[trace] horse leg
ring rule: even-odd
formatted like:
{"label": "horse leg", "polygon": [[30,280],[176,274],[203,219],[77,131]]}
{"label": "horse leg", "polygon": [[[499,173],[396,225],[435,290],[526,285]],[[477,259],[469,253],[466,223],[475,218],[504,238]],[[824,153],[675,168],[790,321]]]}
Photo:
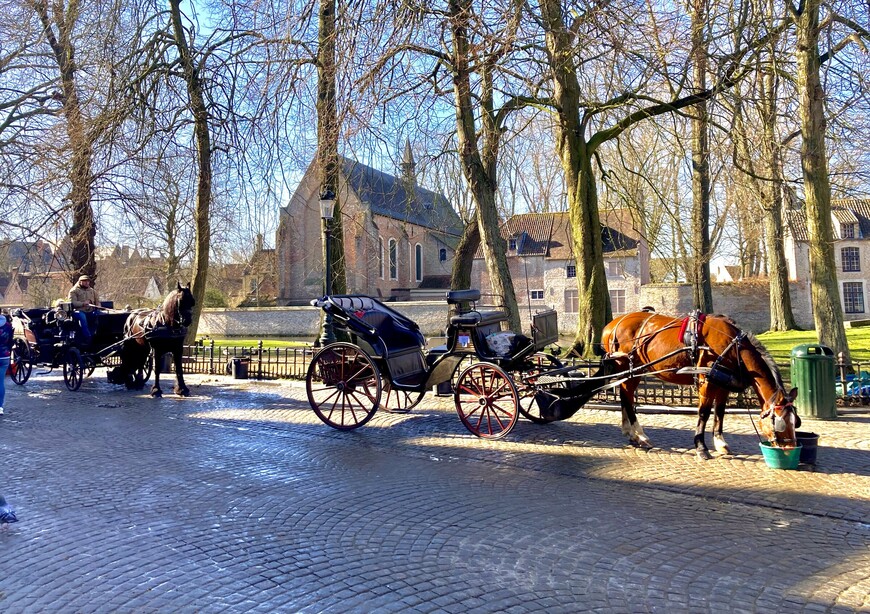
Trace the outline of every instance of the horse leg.
{"label": "horse leg", "polygon": [[154,363],[153,368],[154,378],[154,383],[152,386],[150,394],[152,398],[158,398],[162,397],[162,390],[159,383],[160,375],[160,365],[163,354],[154,349]]}
{"label": "horse leg", "polygon": [[724,439],[723,430],[723,424],[727,399],[727,391],[721,398],[717,398],[714,408],[713,439],[716,450],[722,454],[731,454],[730,447]]}
{"label": "horse leg", "polygon": [[705,441],[705,433],[706,427],[711,411],[714,398],[707,396],[706,383],[703,383],[699,389],[699,396],[698,421],[696,427],[694,438],[694,446],[698,460],[708,460],[712,458]]}
{"label": "horse leg", "polygon": [[174,389],[175,394],[184,397],[190,396],[190,392],[184,381],[182,363],[182,349],[179,347],[172,351],[176,376],[176,385]]}
{"label": "horse leg", "polygon": [[637,418],[634,404],[635,394],[638,384],[638,380],[629,380],[620,385],[620,398],[622,410],[622,433],[628,437],[630,442],[634,445],[648,449],[653,447],[651,442],[644,432],[643,428]]}

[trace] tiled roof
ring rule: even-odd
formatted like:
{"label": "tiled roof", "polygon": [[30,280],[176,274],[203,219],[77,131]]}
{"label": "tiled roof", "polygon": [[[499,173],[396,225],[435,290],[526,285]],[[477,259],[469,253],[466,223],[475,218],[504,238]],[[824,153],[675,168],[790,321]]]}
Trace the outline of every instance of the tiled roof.
{"label": "tiled roof", "polygon": [[403,180],[350,159],[342,158],[342,168],[347,181],[361,201],[369,205],[373,213],[454,235],[461,235],[464,227],[458,215],[444,196],[423,188],[414,183],[413,194],[409,195],[408,184]]}
{"label": "tiled roof", "polygon": [[[501,235],[507,240],[516,238],[516,252],[509,251],[508,256],[542,255],[549,258],[569,260],[573,258],[573,252],[569,214],[565,212],[553,213],[530,213],[514,215],[502,224]],[[604,254],[611,254],[615,252],[636,249],[638,245],[638,240],[629,236],[622,228],[631,228],[630,216],[622,217],[617,215],[610,218],[618,224],[619,228],[607,225],[601,225],[603,249]],[[482,257],[482,253],[479,249],[476,257]],[[634,236],[640,236],[631,229]]]}
{"label": "tiled roof", "polygon": [[[831,209],[834,219],[842,223],[858,223],[861,237],[870,238],[870,199],[840,199],[831,201]],[[786,209],[786,224],[789,231],[797,241],[809,241],[805,209]]]}

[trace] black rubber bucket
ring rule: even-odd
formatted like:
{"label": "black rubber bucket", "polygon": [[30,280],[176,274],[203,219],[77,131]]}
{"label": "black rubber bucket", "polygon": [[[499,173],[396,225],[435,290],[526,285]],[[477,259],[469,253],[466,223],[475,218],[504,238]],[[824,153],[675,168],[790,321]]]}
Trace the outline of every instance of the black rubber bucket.
{"label": "black rubber bucket", "polygon": [[807,464],[815,464],[816,462],[819,435],[811,432],[806,432],[796,431],[797,442],[802,445],[799,462]]}

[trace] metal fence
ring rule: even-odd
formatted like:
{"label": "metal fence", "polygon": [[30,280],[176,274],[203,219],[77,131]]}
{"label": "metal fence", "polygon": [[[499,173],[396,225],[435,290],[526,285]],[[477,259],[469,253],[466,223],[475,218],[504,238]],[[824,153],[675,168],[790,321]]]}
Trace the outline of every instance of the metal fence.
{"label": "metal fence", "polygon": [[[249,379],[304,379],[311,359],[316,350],[311,347],[279,348],[264,348],[262,340],[255,346],[216,346],[214,342],[184,347],[184,367],[186,373],[231,375],[233,359],[238,359],[244,363],[244,369]],[[847,365],[842,360],[836,363],[836,394],[840,405],[870,405],[870,363],[855,361]],[[637,389],[636,398],[638,403],[649,405],[680,406],[698,406],[697,389],[693,386],[676,386],[654,378],[644,378]],[[729,395],[729,405],[738,407],[753,406],[757,404],[753,391],[748,389],[742,393]],[[607,388],[594,397],[593,402],[613,404],[619,404],[619,388]],[[590,375],[599,368],[599,362],[576,360],[572,362],[580,371]]]}

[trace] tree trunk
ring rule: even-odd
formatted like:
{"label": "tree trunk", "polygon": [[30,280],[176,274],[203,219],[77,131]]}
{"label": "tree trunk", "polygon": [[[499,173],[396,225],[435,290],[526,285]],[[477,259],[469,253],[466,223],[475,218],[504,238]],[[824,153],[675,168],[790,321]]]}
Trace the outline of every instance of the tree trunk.
{"label": "tree trunk", "polygon": [[584,138],[585,127],[580,120],[580,89],[573,63],[573,44],[564,23],[558,0],[542,0],[541,5],[549,62],[554,76],[554,102],[559,115],[556,124],[557,149],[564,173],[576,268],[578,295],[577,329],[572,348],[574,352],[591,358],[605,325],[612,317],[603,262],[603,250],[597,198],[597,187],[592,166],[594,150]]}
{"label": "tree trunk", "polygon": [[502,299],[509,318],[508,323],[511,329],[517,331],[521,330],[518,307],[506,256],[507,248],[506,242],[501,236],[496,197],[497,186],[496,169],[500,132],[493,121],[492,100],[492,86],[485,66],[482,70],[481,100],[484,148],[483,157],[479,146],[472,99],[470,56],[467,28],[472,12],[469,0],[451,0],[449,6],[453,44],[453,76],[458,149],[460,162],[476,206],[475,216],[480,237],[480,243],[489,275],[493,293]]}
{"label": "tree trunk", "polygon": [[820,0],[807,0],[802,11],[794,11],[797,40],[796,58],[797,64],[797,83],[802,140],[801,155],[804,183],[806,215],[810,242],[810,275],[813,315],[819,342],[831,347],[836,354],[842,352],[849,360],[849,350],[846,339],[833,248],[833,226],[831,214],[831,193],[828,173],[825,138],[826,122],[824,111],[824,90],[820,80],[819,33],[819,14]]}
{"label": "tree trunk", "polygon": [[467,289],[471,287],[471,276],[474,257],[480,245],[480,238],[479,227],[476,215],[473,220],[467,224],[464,230],[456,249],[451,275],[450,288],[456,290]]}
{"label": "tree trunk", "polygon": [[179,59],[189,98],[188,104],[194,120],[194,134],[197,152],[198,178],[196,202],[194,210],[195,234],[195,242],[192,285],[191,290],[196,301],[191,324],[188,330],[186,341],[189,345],[194,342],[207,286],[210,250],[210,213],[212,178],[211,151],[208,112],[203,89],[203,83],[191,52],[183,25],[180,7],[180,0],[170,0],[170,16],[173,28],[174,42],[179,54]]}
{"label": "tree trunk", "polygon": [[[323,263],[329,262],[331,276],[330,287],[333,294],[343,294],[347,292],[346,267],[344,256],[344,243],[339,184],[340,163],[338,150],[339,132],[339,124],[336,99],[336,63],[335,50],[336,32],[336,0],[321,0],[319,6],[319,42],[317,58],[318,90],[316,106],[317,118],[318,167],[321,174],[320,190],[322,194],[330,191],[336,198],[333,218],[323,233]],[[331,239],[328,254],[325,237],[328,230]]]}
{"label": "tree trunk", "polygon": [[75,281],[83,273],[94,277],[96,270],[94,254],[96,227],[91,201],[93,144],[86,128],[76,87],[76,74],[75,51],[72,40],[72,30],[78,15],[77,4],[65,7],[59,2],[52,5],[52,15],[48,14],[47,0],[35,0],[33,7],[41,23],[45,37],[52,50],[60,74],[63,113],[65,117],[70,159],[68,205],[73,217],[73,222],[68,232],[70,242],[69,265],[71,281]]}
{"label": "tree trunk", "polygon": [[[710,270],[711,248],[709,224],[710,210],[710,171],[709,122],[706,99],[693,106],[691,119],[692,143],[692,183],[693,203],[692,226],[692,266],[693,301],[694,307],[705,313],[712,313],[713,307]],[[705,0],[692,0],[692,44],[694,92],[704,92],[707,88],[707,43],[704,35],[705,27]]]}

